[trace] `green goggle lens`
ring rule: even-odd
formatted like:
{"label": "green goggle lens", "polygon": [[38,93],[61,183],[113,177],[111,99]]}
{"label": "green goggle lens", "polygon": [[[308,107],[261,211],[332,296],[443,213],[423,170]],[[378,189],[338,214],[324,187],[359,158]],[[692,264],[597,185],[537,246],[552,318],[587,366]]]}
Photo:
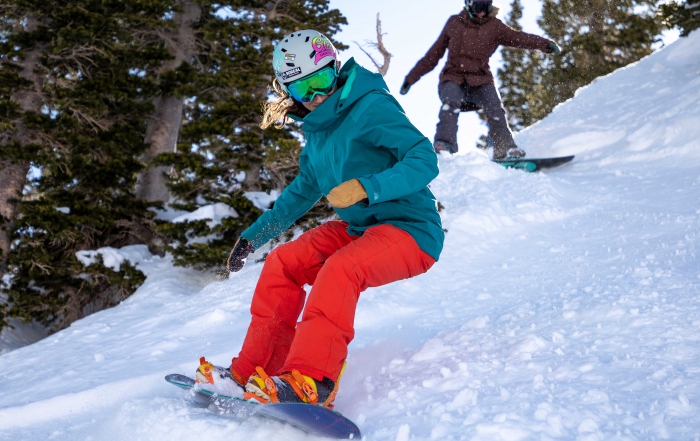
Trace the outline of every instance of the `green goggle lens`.
{"label": "green goggle lens", "polygon": [[337,78],[337,75],[334,67],[327,67],[313,74],[286,85],[286,89],[295,100],[302,102],[311,102],[316,95],[327,95],[334,89]]}

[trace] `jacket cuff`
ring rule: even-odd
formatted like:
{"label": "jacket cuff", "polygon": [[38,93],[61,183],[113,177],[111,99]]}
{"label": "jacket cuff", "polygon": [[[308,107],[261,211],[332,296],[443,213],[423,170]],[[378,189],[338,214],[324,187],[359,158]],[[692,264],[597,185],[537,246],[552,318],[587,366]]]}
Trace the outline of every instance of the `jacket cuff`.
{"label": "jacket cuff", "polygon": [[248,229],[244,230],[244,231],[239,237],[244,239],[256,250],[261,247],[265,243],[258,243],[261,241],[259,240],[256,241],[256,236],[253,232],[249,231],[250,227]]}
{"label": "jacket cuff", "polygon": [[415,74],[412,70],[404,79],[404,83],[406,83],[410,86],[411,86],[418,82],[420,79],[422,75]]}
{"label": "jacket cuff", "polygon": [[370,205],[381,202],[381,186],[379,182],[374,175],[368,175],[358,178],[358,179],[366,191],[369,202]]}

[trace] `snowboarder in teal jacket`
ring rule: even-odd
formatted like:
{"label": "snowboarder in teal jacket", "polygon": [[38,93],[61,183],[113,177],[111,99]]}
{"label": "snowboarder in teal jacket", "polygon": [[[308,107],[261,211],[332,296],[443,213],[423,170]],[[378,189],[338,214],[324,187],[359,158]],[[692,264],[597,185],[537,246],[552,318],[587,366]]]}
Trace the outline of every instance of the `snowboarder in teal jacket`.
{"label": "snowboarder in teal jacket", "polygon": [[273,209],[265,212],[256,222],[241,234],[256,249],[282,233],[313,206],[321,198],[343,183],[357,179],[366,193],[366,198],[347,207],[335,207],[338,217],[349,224],[348,233],[359,236],[368,228],[381,224],[391,224],[410,233],[423,251],[438,259],[444,238],[435,198],[427,186],[438,174],[437,158],[430,141],[410,123],[399,103],[388,93],[388,88],[381,75],[372,73],[360,66],[351,58],[340,71],[338,82],[343,85],[323,102],[323,107],[307,114],[303,118],[290,112],[290,118],[302,121],[307,143],[299,157],[300,173],[275,202]]}
{"label": "snowboarder in teal jacket", "polygon": [[[306,144],[299,157],[300,174],[284,189],[272,208],[242,233],[229,258],[229,271],[240,271],[248,255],[285,231],[324,195],[339,217],[305,233],[295,240],[277,247],[267,257],[252,300],[252,320],[239,355],[233,359],[230,369],[219,376],[205,375],[217,368],[202,359],[197,379],[204,382],[226,376],[246,390],[246,398],[265,402],[305,402],[327,405],[332,404],[347,353],[347,347],[354,336],[353,326],[355,310],[360,293],[369,287],[382,285],[424,273],[438,260],[443,244],[444,236],[435,198],[427,186],[438,174],[437,158],[430,141],[415,128],[390,93],[381,75],[371,73],[350,59],[341,68],[336,51],[329,39],[315,31],[305,30],[285,36],[276,47],[273,58],[276,81],[273,86],[280,99],[266,104],[263,126],[283,127],[288,118],[303,122]],[[313,286],[306,300],[305,284]]]}

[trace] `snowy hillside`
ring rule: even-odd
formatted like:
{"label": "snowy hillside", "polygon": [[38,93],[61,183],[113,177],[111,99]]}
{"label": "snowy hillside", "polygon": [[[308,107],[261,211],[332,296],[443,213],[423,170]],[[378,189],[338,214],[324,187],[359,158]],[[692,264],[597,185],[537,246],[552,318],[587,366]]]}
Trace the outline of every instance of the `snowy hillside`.
{"label": "snowy hillside", "polygon": [[[437,266],[421,277],[366,291],[359,302],[355,334],[336,408],[358,424],[366,440],[597,440],[700,439],[700,105],[700,31],[633,65],[599,80],[516,139],[533,156],[577,154],[574,163],[545,173],[529,174],[500,168],[476,150],[454,157],[441,157],[441,174],[431,187],[445,208],[446,248]],[[224,366],[239,349],[248,323],[250,297],[262,265],[251,264],[225,282],[214,282],[191,270],[172,267],[167,259],[147,258],[138,263],[149,279],[135,294],[118,307],[89,316],[50,338],[0,356],[0,440],[306,440],[310,437],[285,425],[258,419],[242,421],[221,418],[188,403],[183,392],[162,381],[165,373],[193,373],[200,355]]]}

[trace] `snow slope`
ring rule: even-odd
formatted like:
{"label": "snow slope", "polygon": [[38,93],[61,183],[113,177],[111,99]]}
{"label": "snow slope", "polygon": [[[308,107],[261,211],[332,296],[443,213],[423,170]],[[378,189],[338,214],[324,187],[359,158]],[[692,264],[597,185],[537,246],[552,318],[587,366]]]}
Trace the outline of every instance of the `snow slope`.
{"label": "snow slope", "polygon": [[[595,82],[540,123],[519,134],[517,140],[533,156],[577,154],[575,162],[546,173],[530,174],[500,168],[478,151],[441,159],[441,174],[431,186],[441,203],[448,242],[437,266],[421,277],[365,291],[358,307],[356,331],[336,408],[357,422],[367,440],[595,440],[700,439],[700,264],[700,31],[641,61]],[[188,403],[183,393],[161,380],[167,372],[192,373],[201,354],[217,364],[227,364],[240,347],[248,321],[248,304],[262,265],[252,263],[226,281],[212,281],[200,273],[172,266],[167,258],[147,257],[138,264],[149,275],[145,284],[120,306],[91,315],[47,339],[0,356],[0,440],[230,440],[311,439],[290,427],[256,418],[245,421],[223,419]]]}

